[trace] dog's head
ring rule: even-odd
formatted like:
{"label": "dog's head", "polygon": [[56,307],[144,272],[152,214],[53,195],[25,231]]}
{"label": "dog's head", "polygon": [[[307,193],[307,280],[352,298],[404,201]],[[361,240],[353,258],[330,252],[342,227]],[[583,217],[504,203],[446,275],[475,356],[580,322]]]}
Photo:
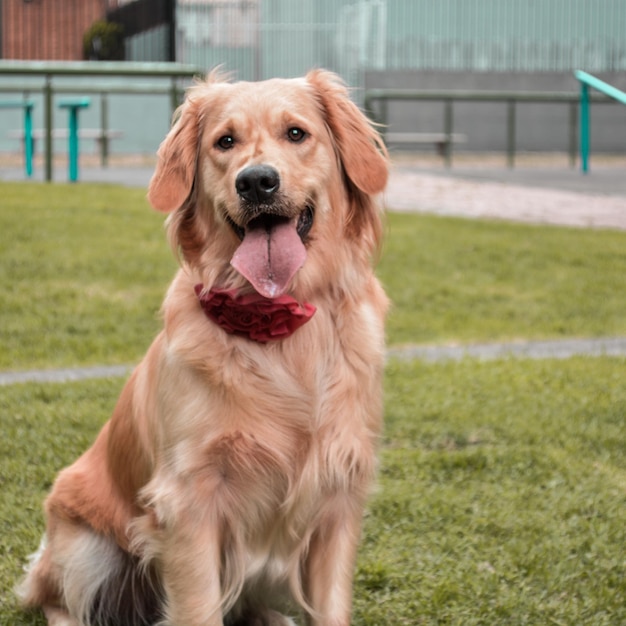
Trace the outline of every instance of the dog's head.
{"label": "dog's head", "polygon": [[300,79],[275,79],[257,83],[231,83],[216,73],[190,89],[171,130],[159,149],[157,167],[149,188],[149,200],[156,209],[173,213],[169,221],[170,237],[188,265],[198,270],[205,284],[239,288],[248,282],[262,295],[273,298],[287,291],[309,293],[348,274],[355,263],[367,262],[381,240],[380,210],[372,198],[386,186],[388,164],[384,146],[371,125],[349,98],[345,87],[334,74],[317,70]]}

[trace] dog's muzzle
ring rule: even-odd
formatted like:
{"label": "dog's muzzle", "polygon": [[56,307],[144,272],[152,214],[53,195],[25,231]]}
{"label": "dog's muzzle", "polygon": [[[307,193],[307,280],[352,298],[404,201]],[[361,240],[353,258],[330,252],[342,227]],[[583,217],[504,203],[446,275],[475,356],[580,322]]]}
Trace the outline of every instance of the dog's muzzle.
{"label": "dog's muzzle", "polygon": [[248,280],[258,293],[267,298],[275,298],[285,293],[295,275],[305,262],[307,254],[305,244],[314,222],[314,208],[309,203],[303,207],[294,206],[280,190],[281,182],[278,170],[268,165],[253,165],[243,169],[236,177],[235,187],[240,200],[240,224],[228,217],[228,222],[241,242],[230,262],[234,268]]}
{"label": "dog's muzzle", "polygon": [[302,208],[295,207],[286,200],[284,195],[280,193],[281,183],[279,172],[272,166],[261,164],[246,167],[236,176],[235,187],[241,202],[240,224],[230,217],[226,216],[227,221],[240,240],[245,237],[246,229],[263,226],[270,230],[274,224],[285,220],[289,221],[297,217],[296,224],[296,230],[301,240],[305,243],[313,225],[315,212],[312,204],[307,204]]}

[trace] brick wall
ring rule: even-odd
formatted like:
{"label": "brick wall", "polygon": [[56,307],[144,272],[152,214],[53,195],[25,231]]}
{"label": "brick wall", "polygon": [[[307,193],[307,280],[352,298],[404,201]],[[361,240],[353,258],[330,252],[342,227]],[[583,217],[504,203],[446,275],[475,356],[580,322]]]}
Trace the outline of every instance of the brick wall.
{"label": "brick wall", "polygon": [[2,34],[0,56],[5,59],[36,60],[83,60],[83,34],[96,20],[105,18],[107,5],[107,0],[1,0],[0,5],[2,12]]}

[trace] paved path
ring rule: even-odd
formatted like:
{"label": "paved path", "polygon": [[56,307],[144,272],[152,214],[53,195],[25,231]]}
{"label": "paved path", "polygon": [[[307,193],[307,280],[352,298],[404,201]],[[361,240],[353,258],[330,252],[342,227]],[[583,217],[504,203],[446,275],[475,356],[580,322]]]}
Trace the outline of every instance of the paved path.
{"label": "paved path", "polygon": [[432,362],[470,358],[481,360],[490,360],[506,358],[559,359],[564,359],[576,356],[626,356],[626,337],[617,337],[613,338],[572,339],[531,341],[519,341],[507,343],[490,343],[454,345],[420,346],[411,345],[390,347],[387,353],[389,358],[405,360],[417,359]]}
{"label": "paved path", "polygon": [[129,365],[116,365],[112,366],[92,366],[71,368],[49,369],[39,369],[18,371],[0,372],[0,386],[5,386],[14,384],[35,382],[38,383],[63,383],[82,380],[107,378],[116,377],[125,377],[129,375],[133,366]]}
{"label": "paved path", "polygon": [[[430,362],[465,359],[490,360],[506,358],[555,359],[563,359],[575,356],[611,356],[626,357],[626,336],[616,338],[572,339],[502,343],[490,343],[463,345],[421,346],[411,345],[390,347],[387,352],[388,359],[419,360]],[[31,382],[42,383],[63,383],[75,381],[116,377],[127,377],[132,370],[133,365],[116,365],[55,369],[42,369],[13,372],[0,372],[0,386]]]}
{"label": "paved path", "polygon": [[545,170],[465,169],[442,172],[399,165],[393,168],[385,197],[385,205],[392,210],[430,213],[439,215],[512,220],[521,222],[585,227],[626,229],[626,168],[612,168],[602,169],[585,176],[573,170]]}

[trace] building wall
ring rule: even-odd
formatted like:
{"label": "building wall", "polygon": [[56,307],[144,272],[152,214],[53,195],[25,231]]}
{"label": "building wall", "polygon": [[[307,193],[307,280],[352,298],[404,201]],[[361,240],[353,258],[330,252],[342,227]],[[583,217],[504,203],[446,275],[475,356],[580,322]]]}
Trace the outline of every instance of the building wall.
{"label": "building wall", "polygon": [[106,10],[106,0],[2,0],[0,4],[1,8],[2,38],[1,57],[5,59],[36,60],[83,60],[83,34],[95,21],[104,17]]}

